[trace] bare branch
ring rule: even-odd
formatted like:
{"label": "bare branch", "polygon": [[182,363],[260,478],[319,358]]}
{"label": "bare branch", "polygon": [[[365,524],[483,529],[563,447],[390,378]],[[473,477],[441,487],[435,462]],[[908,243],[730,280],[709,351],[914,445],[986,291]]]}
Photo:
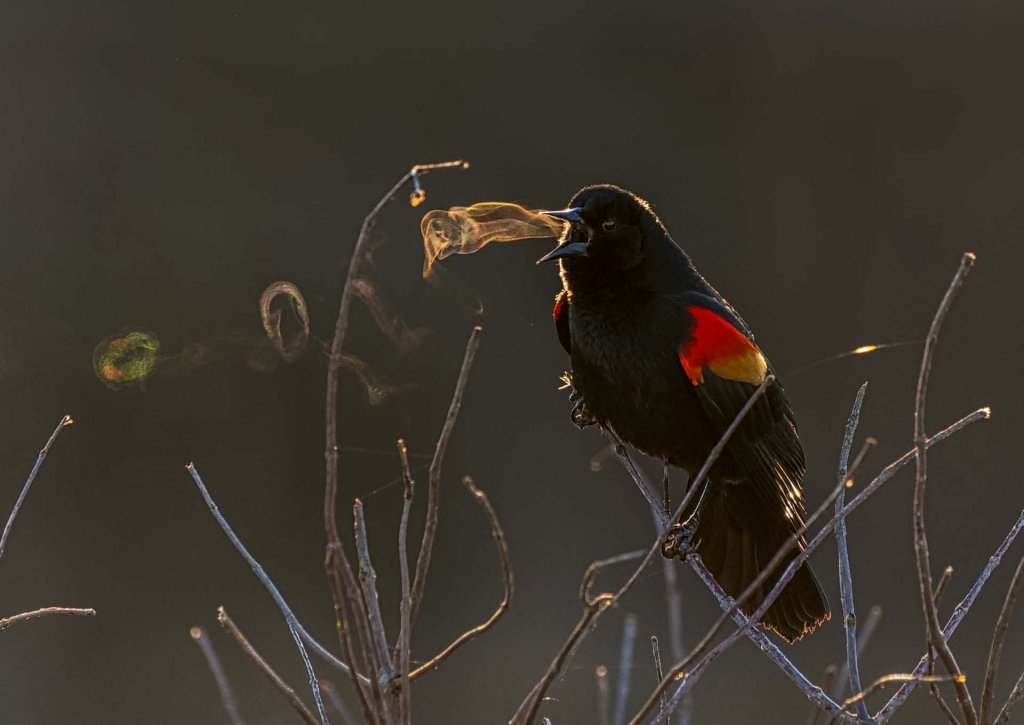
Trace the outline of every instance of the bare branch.
{"label": "bare branch", "polygon": [[254,662],[264,675],[289,702],[303,720],[311,725],[315,725],[319,722],[313,714],[290,686],[285,682],[259,653],[240,629],[229,616],[224,607],[220,606],[218,610],[218,621],[223,629],[234,638],[236,642],[245,654]]}
{"label": "bare branch", "polygon": [[0,619],[0,632],[18,623],[55,615],[88,616],[96,616],[96,610],[91,608],[79,608],[56,606],[52,606],[5,617]]}
{"label": "bare branch", "polygon": [[289,606],[263,568],[247,550],[219,510],[203,482],[197,469],[193,463],[189,463],[186,467],[211,513],[233,545],[246,561],[254,573],[271,595],[284,616],[310,677],[310,685],[317,707],[321,722],[326,724],[328,721],[314,673],[303,643],[303,639],[309,638],[309,634],[303,635],[304,628],[300,624]]}
{"label": "bare branch", "polygon": [[982,723],[990,723],[995,692],[995,684],[1000,664],[1002,649],[1016,602],[1024,586],[1024,555],[1022,555],[1008,589],[992,636],[981,703],[980,718]]}
{"label": "bare branch", "polygon": [[[664,675],[661,657],[658,636],[651,636],[652,653],[655,665],[655,672],[658,683]],[[663,694],[660,703],[660,717],[664,717],[666,702]]]}
{"label": "bare branch", "polygon": [[[831,663],[826,666],[823,674],[821,684],[821,689],[828,694],[833,700],[840,696],[835,692],[842,689],[842,680],[837,684],[839,668],[835,663]],[[816,703],[812,703],[805,725],[817,725],[824,713],[822,709]],[[828,723],[836,721],[832,719]]]}
{"label": "bare branch", "polygon": [[347,672],[358,698],[366,722],[372,725],[378,722],[375,696],[376,692],[374,683],[361,675],[357,676],[355,668],[360,665],[369,671],[369,656],[366,652],[365,648],[361,648],[362,660],[357,659],[355,642],[349,627],[349,619],[344,609],[346,598],[341,571],[343,564],[336,552],[338,547],[333,544],[328,544],[325,560],[325,569],[335,611],[336,627],[343,653],[353,665]]}
{"label": "bare branch", "polygon": [[354,501],[353,512],[356,546],[359,564],[359,579],[363,600],[368,612],[371,637],[381,668],[378,674],[378,679],[390,680],[393,676],[394,672],[387,641],[387,636],[380,609],[376,581],[376,573],[373,567],[369,549],[368,538],[362,502],[358,498]]}
{"label": "bare branch", "polygon": [[[948,640],[953,634],[967,614],[983,587],[1013,542],[1024,527],[1024,511],[1022,511],[1018,519],[997,550],[989,559],[985,567],[964,599],[957,605],[943,630],[943,637]],[[916,686],[916,681],[905,682],[876,716],[878,723],[885,723],[906,700]],[[927,652],[920,660],[912,674],[919,675],[926,673],[928,663]]]}
{"label": "bare branch", "polygon": [[1000,711],[995,721],[995,725],[1001,725],[1007,722],[1013,709],[1024,697],[1024,672],[1018,679],[1013,689],[1006,702]]}
{"label": "bare branch", "polygon": [[398,662],[399,686],[399,721],[403,723],[409,722],[411,718],[411,691],[408,673],[411,667],[411,582],[407,550],[408,526],[414,495],[415,485],[410,468],[407,448],[404,439],[398,439],[397,444],[404,484],[403,493],[403,503],[398,536],[398,541],[401,589],[400,612],[400,630],[396,650],[396,658]]}
{"label": "bare branch", "polygon": [[468,378],[479,344],[482,327],[475,326],[467,344],[462,365],[447,415],[436,445],[428,476],[427,510],[424,528],[414,576],[411,599],[411,624],[415,622],[424,594],[426,579],[432,556],[432,550],[437,528],[440,499],[440,490],[442,467],[449,440],[459,413]]}
{"label": "bare branch", "polygon": [[954,682],[956,694],[967,725],[977,725],[978,715],[965,680],[948,643],[943,635],[934,598],[934,590],[930,567],[930,561],[924,511],[927,476],[927,436],[924,422],[928,383],[940,328],[958,290],[975,261],[975,254],[965,252],[958,269],[933,319],[926,341],[919,375],[915,405],[914,432],[916,475],[914,494],[914,538],[919,584],[926,627],[927,642],[935,649]]}
{"label": "bare branch", "polygon": [[463,633],[438,654],[409,674],[409,678],[413,680],[437,668],[452,654],[464,644],[492,627],[504,614],[509,608],[514,590],[514,584],[507,542],[495,510],[484,492],[476,487],[471,477],[465,476],[463,482],[469,492],[486,513],[498,553],[503,583],[503,597],[498,606],[487,620]]}
{"label": "bare branch", "polygon": [[237,700],[226,676],[221,663],[204,629],[199,626],[193,626],[190,630],[190,636],[199,647],[205,659],[217,685],[223,705],[233,725],[243,725],[244,721],[241,716],[238,707]]}
{"label": "bare branch", "polygon": [[36,461],[23,487],[7,520],[0,538],[0,559],[2,557],[16,517],[51,447],[62,430],[73,423],[71,415],[64,415],[39,453]]}
{"label": "bare branch", "polygon": [[[847,527],[845,518],[840,518],[835,529],[839,564],[839,578],[847,654],[847,668],[852,692],[860,692],[862,688],[859,669],[857,642],[857,628],[852,577],[847,540]],[[847,423],[840,455],[838,474],[838,495],[835,502],[836,514],[842,510],[845,503],[845,491],[848,485],[849,458],[867,386],[866,381],[858,391]],[[871,723],[872,719],[865,702],[861,699],[855,702],[860,723]]]}
{"label": "bare branch", "polygon": [[631,681],[632,666],[637,628],[637,618],[635,614],[627,614],[624,621],[623,637],[620,653],[618,686],[617,687],[616,701],[613,718],[613,725],[625,725],[626,709]]}
{"label": "bare branch", "polygon": [[340,715],[343,722],[347,725],[356,725],[356,721],[337,689],[330,681],[320,678],[319,683],[322,691],[327,701],[336,713]]}
{"label": "bare branch", "polygon": [[848,706],[864,699],[877,690],[883,688],[888,684],[894,682],[937,683],[952,682],[954,678],[946,676],[933,676],[914,674],[895,673],[882,676],[877,679],[864,690],[846,700],[842,704],[844,708]]}
{"label": "bare branch", "polygon": [[953,566],[946,566],[935,587],[934,600],[937,608],[939,605],[943,595],[954,571]]}

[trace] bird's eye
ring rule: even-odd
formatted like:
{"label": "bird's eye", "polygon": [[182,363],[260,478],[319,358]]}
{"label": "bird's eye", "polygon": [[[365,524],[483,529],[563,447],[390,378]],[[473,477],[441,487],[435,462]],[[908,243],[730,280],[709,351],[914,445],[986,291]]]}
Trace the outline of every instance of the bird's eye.
{"label": "bird's eye", "polygon": [[616,221],[610,218],[606,219],[602,222],[602,228],[606,231],[611,231],[615,229],[616,225]]}

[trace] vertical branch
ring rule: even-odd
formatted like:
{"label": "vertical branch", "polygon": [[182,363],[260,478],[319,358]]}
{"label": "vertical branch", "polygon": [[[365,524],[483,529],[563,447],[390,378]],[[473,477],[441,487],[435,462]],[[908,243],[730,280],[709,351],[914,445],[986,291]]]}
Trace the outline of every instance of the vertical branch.
{"label": "vertical branch", "polygon": [[619,676],[617,689],[616,702],[613,720],[613,725],[624,725],[630,687],[632,667],[638,621],[635,614],[629,614],[625,617],[619,665]]}
{"label": "vertical branch", "polygon": [[995,692],[995,684],[1000,664],[1003,645],[1016,602],[1024,585],[1024,555],[1022,555],[1009,586],[992,636],[982,697],[980,715],[981,722],[986,724],[990,722],[990,718]]}
{"label": "vertical branch", "polygon": [[[651,636],[652,651],[655,667],[656,681],[659,682],[663,677],[663,669],[660,651],[658,636]],[[663,693],[660,702],[660,706],[659,717],[665,718],[666,701]]]}
{"label": "vertical branch", "polygon": [[[862,692],[857,650],[857,629],[852,578],[847,540],[847,526],[845,518],[840,518],[835,529],[839,563],[839,576],[844,627],[846,636],[847,665],[852,693]],[[848,485],[849,458],[867,386],[865,382],[857,393],[851,413],[847,422],[840,457],[838,476],[839,491],[835,504],[836,513],[840,512],[845,504],[845,491]],[[872,719],[865,702],[863,698],[855,703],[860,723],[871,723]]]}
{"label": "vertical branch", "polygon": [[598,695],[598,702],[597,704],[599,725],[611,725],[610,716],[610,691],[607,668],[603,665],[597,667],[595,671],[595,676]]}
{"label": "vertical branch", "polygon": [[914,431],[916,470],[913,519],[914,541],[920,591],[926,627],[927,642],[938,654],[948,672],[954,679],[955,691],[967,725],[976,725],[978,717],[963,675],[942,632],[935,603],[924,511],[927,476],[927,435],[925,427],[925,410],[929,378],[940,328],[958,290],[975,261],[975,254],[965,252],[958,269],[934,317],[926,341],[918,381],[915,404]]}
{"label": "vertical branch", "polygon": [[69,415],[64,415],[39,453],[36,461],[23,487],[7,520],[0,539],[0,558],[2,558],[8,539],[16,517],[51,447],[64,427],[72,424],[74,419]]}
{"label": "vertical branch", "polygon": [[199,626],[193,626],[190,630],[190,635],[192,639],[199,647],[213,676],[219,691],[223,705],[233,725],[243,725],[244,721],[241,716],[238,707],[237,700],[226,676],[221,663],[204,629]]}
{"label": "vertical branch", "polygon": [[404,484],[403,495],[403,503],[398,538],[401,590],[400,613],[400,630],[396,650],[396,657],[398,661],[399,687],[399,722],[404,723],[411,722],[411,697],[409,675],[411,664],[411,589],[409,565],[407,552],[408,526],[415,485],[411,472],[406,444],[403,439],[398,439],[397,444]]}
{"label": "vertical branch", "polygon": [[[858,656],[863,656],[880,621],[883,611],[881,606],[876,605],[871,607],[868,617],[863,626],[859,628],[856,643]],[[848,662],[837,668],[832,685],[826,687],[822,685],[826,692],[829,692],[831,697],[838,702],[844,698],[846,691],[846,686],[849,682]]]}
{"label": "vertical branch", "polygon": [[382,668],[377,677],[388,682],[393,675],[393,666],[388,648],[386,632],[380,609],[376,581],[376,575],[370,555],[367,532],[362,502],[356,498],[353,507],[355,538],[359,564],[359,578],[362,591],[362,596],[369,614],[370,635]]}
{"label": "vertical branch", "polygon": [[467,344],[462,365],[447,415],[436,445],[428,476],[428,486],[426,519],[416,566],[411,597],[411,613],[410,622],[414,624],[423,597],[437,528],[440,498],[440,486],[443,461],[452,432],[460,410],[469,373],[477,351],[482,330],[481,326],[475,326]]}

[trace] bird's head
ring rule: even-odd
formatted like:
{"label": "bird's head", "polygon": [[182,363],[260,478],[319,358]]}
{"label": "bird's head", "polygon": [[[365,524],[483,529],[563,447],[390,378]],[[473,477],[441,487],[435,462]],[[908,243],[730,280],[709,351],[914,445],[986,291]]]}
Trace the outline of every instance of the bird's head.
{"label": "bird's head", "polygon": [[553,260],[562,260],[563,268],[609,272],[620,272],[635,268],[644,260],[645,241],[655,229],[664,231],[657,217],[645,201],[627,190],[611,185],[606,184],[586,187],[575,194],[566,209],[542,213],[567,222],[557,247],[540,259],[538,263]]}

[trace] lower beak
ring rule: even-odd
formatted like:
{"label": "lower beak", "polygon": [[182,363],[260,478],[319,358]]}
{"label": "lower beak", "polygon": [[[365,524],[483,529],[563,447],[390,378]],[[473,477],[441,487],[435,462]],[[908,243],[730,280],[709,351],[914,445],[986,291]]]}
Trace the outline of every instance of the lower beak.
{"label": "lower beak", "polygon": [[537,260],[537,264],[553,260],[564,257],[575,256],[587,256],[588,242],[573,242],[571,243],[561,244],[544,256]]}

